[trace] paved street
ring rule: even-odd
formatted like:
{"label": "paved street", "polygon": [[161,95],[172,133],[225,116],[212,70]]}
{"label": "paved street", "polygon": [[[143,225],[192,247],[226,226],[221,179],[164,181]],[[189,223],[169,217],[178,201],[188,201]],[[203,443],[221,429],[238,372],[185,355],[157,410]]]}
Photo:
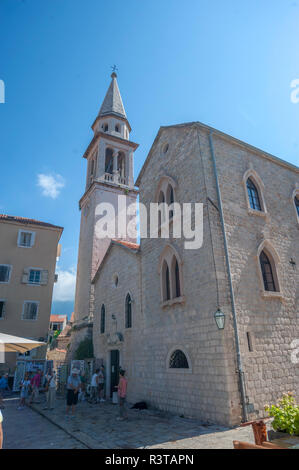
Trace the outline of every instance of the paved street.
{"label": "paved street", "polygon": [[253,442],[251,427],[231,429],[213,425],[205,426],[196,421],[168,415],[156,410],[128,410],[129,420],[121,422],[117,421],[118,411],[118,406],[110,403],[91,405],[86,402],[78,403],[76,417],[72,419],[65,418],[65,399],[59,397],[56,401],[56,408],[53,412],[43,410],[44,404],[35,404],[33,409],[16,410],[17,404],[16,400],[5,400],[4,420],[5,448],[78,448],[113,449],[149,448],[172,449],[178,449],[233,448],[232,443],[234,439]]}
{"label": "paved street", "polygon": [[26,407],[23,411],[16,410],[19,399],[12,398],[4,401],[5,409],[1,409],[4,419],[3,425],[4,437],[4,449],[75,449],[86,448],[84,445],[50,422],[45,418],[31,409]]}

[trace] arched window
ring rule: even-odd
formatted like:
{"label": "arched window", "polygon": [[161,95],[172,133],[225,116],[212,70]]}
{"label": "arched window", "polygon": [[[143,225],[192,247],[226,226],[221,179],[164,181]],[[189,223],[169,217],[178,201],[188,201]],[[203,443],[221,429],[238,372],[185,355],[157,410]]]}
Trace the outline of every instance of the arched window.
{"label": "arched window", "polygon": [[105,331],[105,308],[104,303],[101,308],[100,326],[100,332],[102,335]]}
{"label": "arched window", "polygon": [[159,267],[160,278],[161,284],[161,297],[163,302],[174,299],[182,298],[180,301],[183,300],[182,288],[182,283],[181,262],[179,256],[174,248],[169,245],[167,245],[160,256]]}
{"label": "arched window", "polygon": [[[164,207],[162,207],[162,210],[159,210],[158,215],[158,227],[160,227],[162,223],[162,219],[164,222],[165,216],[164,211]],[[165,197],[163,191],[160,191],[158,201],[159,204],[165,202]]]}
{"label": "arched window", "polygon": [[299,195],[296,195],[294,199],[294,201],[298,217],[299,217]]}
{"label": "arched window", "polygon": [[263,250],[260,255],[260,262],[263,279],[265,292],[266,291],[271,291],[276,292],[277,290],[275,283],[275,279],[274,279],[272,266],[269,258]]}
{"label": "arched window", "polygon": [[176,297],[180,297],[181,293],[180,288],[180,275],[178,262],[176,258],[175,259],[175,271],[174,275],[175,279],[175,291]]}
{"label": "arched window", "polygon": [[132,326],[132,300],[130,294],[128,293],[126,297],[125,306],[125,328],[131,328]]}
{"label": "arched window", "polygon": [[257,188],[250,177],[247,180],[246,186],[247,184],[247,189],[250,206],[251,208],[255,210],[262,211],[259,194]]}
{"label": "arched window", "polygon": [[172,298],[177,298],[181,296],[180,279],[180,275],[179,264],[175,255],[174,255],[172,259],[171,266],[171,272],[172,292]]}
{"label": "arched window", "polygon": [[120,132],[119,127],[118,125],[115,125],[115,131],[119,133]]}
{"label": "arched window", "polygon": [[[174,191],[172,185],[169,184],[167,188],[166,195],[166,201],[168,205],[169,206],[174,203]],[[173,216],[173,209],[169,210],[169,218],[172,218]]]}
{"label": "arched window", "polygon": [[109,148],[106,149],[105,158],[105,173],[108,173],[113,174],[113,150]]}
{"label": "arched window", "polygon": [[189,369],[189,366],[187,358],[183,351],[182,351],[178,349],[171,354],[169,362],[169,368],[184,369]]}
{"label": "arched window", "polygon": [[163,291],[163,300],[165,301],[170,300],[170,281],[169,268],[167,263],[166,260],[165,260],[163,264],[162,273]]}
{"label": "arched window", "polygon": [[108,132],[108,124],[106,123],[102,125],[102,130],[103,128],[104,132]]}

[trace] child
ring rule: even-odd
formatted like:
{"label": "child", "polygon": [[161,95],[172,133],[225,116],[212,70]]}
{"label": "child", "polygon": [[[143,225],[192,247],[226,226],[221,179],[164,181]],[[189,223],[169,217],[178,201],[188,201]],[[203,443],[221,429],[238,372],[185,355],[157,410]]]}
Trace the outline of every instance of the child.
{"label": "child", "polygon": [[29,393],[30,384],[29,375],[30,374],[26,373],[24,378],[25,379],[21,381],[20,389],[21,387],[20,401],[19,405],[17,409],[20,410],[22,410],[26,404],[26,398],[28,397]]}

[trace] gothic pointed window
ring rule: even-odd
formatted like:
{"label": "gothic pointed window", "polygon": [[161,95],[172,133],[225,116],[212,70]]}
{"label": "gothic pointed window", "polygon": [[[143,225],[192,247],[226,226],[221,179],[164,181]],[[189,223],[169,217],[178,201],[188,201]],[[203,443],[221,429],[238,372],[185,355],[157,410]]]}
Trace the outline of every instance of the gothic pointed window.
{"label": "gothic pointed window", "polygon": [[246,185],[247,185],[247,189],[250,206],[253,209],[258,211],[262,211],[261,202],[260,204],[260,199],[257,187],[256,186],[253,182],[251,178],[248,178]]}
{"label": "gothic pointed window", "polygon": [[182,263],[179,257],[179,255],[173,247],[168,244],[164,249],[160,256],[159,267],[160,281],[161,295],[161,299],[162,303],[166,302],[170,300],[175,302],[170,303],[182,302],[184,299],[182,284]]}
{"label": "gothic pointed window", "polygon": [[101,334],[105,333],[105,307],[103,304],[101,308],[100,326],[100,332]]}
{"label": "gothic pointed window", "polygon": [[[161,210],[159,210],[158,215],[158,227],[160,227],[162,223],[162,220],[164,223],[165,217],[164,207],[162,206]],[[165,201],[165,197],[163,191],[160,191],[158,201],[159,204],[163,204]]]}
{"label": "gothic pointed window", "polygon": [[169,368],[176,369],[189,369],[189,366],[187,358],[183,351],[182,351],[178,349],[174,351],[173,352],[170,357],[169,364]]}
{"label": "gothic pointed window", "polygon": [[[166,201],[169,207],[170,206],[174,203],[174,191],[172,185],[169,184],[167,189],[166,196]],[[169,218],[171,219],[173,216],[173,209],[169,210]]]}
{"label": "gothic pointed window", "polygon": [[277,290],[273,273],[273,267],[269,258],[265,252],[266,251],[262,251],[260,255],[260,262],[263,279],[265,292],[266,291],[271,291],[276,292]]}
{"label": "gothic pointed window", "polygon": [[166,261],[164,261],[162,271],[163,292],[163,300],[165,301],[170,300],[170,276],[169,269],[168,265]]}
{"label": "gothic pointed window", "polygon": [[175,274],[174,272],[175,278],[175,291],[176,297],[180,297],[181,293],[180,286],[180,275],[178,262],[179,261],[175,260]]}
{"label": "gothic pointed window", "polygon": [[125,306],[125,328],[131,328],[132,326],[132,300],[130,294],[128,293],[126,297]]}
{"label": "gothic pointed window", "polygon": [[175,255],[174,255],[172,259],[171,266],[171,276],[172,294],[172,298],[177,298],[181,297],[180,278],[180,271],[179,264]]}
{"label": "gothic pointed window", "polygon": [[294,201],[298,217],[299,217],[299,195],[296,195],[294,199]]}

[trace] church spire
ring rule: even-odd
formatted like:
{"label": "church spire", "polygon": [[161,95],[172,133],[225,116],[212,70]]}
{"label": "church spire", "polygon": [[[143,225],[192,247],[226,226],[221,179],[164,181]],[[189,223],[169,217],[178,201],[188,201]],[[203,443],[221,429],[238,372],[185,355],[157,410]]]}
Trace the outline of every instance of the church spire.
{"label": "church spire", "polygon": [[117,76],[114,70],[111,76],[112,79],[109,87],[101,107],[99,112],[98,117],[100,117],[111,114],[127,119],[127,118],[120,93],[117,81]]}

